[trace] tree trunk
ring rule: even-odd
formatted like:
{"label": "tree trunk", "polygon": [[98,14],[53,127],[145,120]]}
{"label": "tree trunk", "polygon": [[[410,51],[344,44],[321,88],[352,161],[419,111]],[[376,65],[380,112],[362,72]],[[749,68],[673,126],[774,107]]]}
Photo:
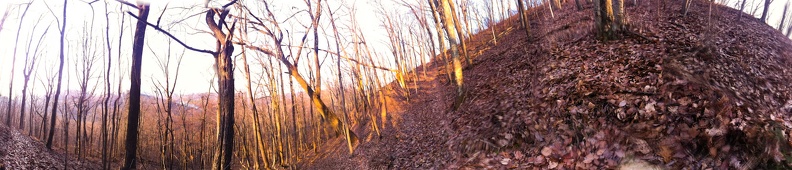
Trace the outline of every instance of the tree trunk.
{"label": "tree trunk", "polygon": [[[12,56],[11,69],[11,73],[9,77],[10,81],[9,84],[8,103],[7,112],[6,110],[7,115],[6,124],[8,127],[12,127],[11,122],[11,117],[12,113],[11,108],[13,107],[12,103],[14,74],[17,50],[21,28],[24,22],[24,18],[28,10],[31,5],[32,4],[28,3],[25,9],[20,18],[20,22],[19,22]],[[22,129],[24,124],[23,117],[20,117],[20,124],[19,128]],[[24,103],[20,110],[22,109],[21,116],[24,116]],[[22,97],[23,95],[23,100],[25,99],[25,95],[23,91]]]}
{"label": "tree trunk", "polygon": [[738,21],[740,20],[744,12],[744,10],[747,0],[743,0],[740,6],[740,11],[738,17]]}
{"label": "tree trunk", "polygon": [[107,52],[107,68],[105,76],[105,88],[106,90],[102,108],[101,133],[100,132],[101,140],[101,161],[103,169],[109,169],[108,156],[107,157],[108,143],[108,122],[109,106],[109,102],[111,95],[111,90],[110,77],[112,62],[112,51],[110,39],[109,18],[109,10],[106,2],[104,3],[105,11],[106,26],[105,31],[105,37]]}
{"label": "tree trunk", "polygon": [[613,28],[616,29],[616,32],[620,32],[626,30],[626,26],[628,23],[627,15],[626,15],[624,7],[624,0],[616,0],[616,4],[614,5],[615,9],[614,11],[615,13],[614,18],[615,20]]}
{"label": "tree trunk", "polygon": [[125,146],[126,152],[124,163],[122,169],[127,170],[132,169],[136,169],[137,160],[136,156],[138,144],[138,140],[140,113],[140,96],[142,55],[145,37],[146,23],[149,13],[149,5],[144,3],[138,3],[139,14],[138,12],[139,20],[137,21],[133,44],[132,59],[131,82],[129,97],[129,109],[127,125],[126,142]]}
{"label": "tree trunk", "polygon": [[595,7],[595,20],[596,24],[597,36],[602,40],[606,40],[613,39],[614,34],[614,30],[613,26],[614,18],[611,0],[597,0],[597,3],[594,3]]}
{"label": "tree trunk", "polygon": [[525,30],[527,36],[530,35],[530,26],[529,21],[526,14],[524,5],[523,0],[517,0],[517,6],[520,19],[522,25]]}
{"label": "tree trunk", "polygon": [[764,2],[764,6],[762,14],[760,20],[763,22],[767,23],[767,16],[770,6],[770,5],[772,2],[772,0],[765,0]]}
{"label": "tree trunk", "polygon": [[561,8],[561,4],[560,0],[550,0],[552,1],[551,5],[552,3],[552,8],[557,9],[555,10],[560,10]]}
{"label": "tree trunk", "polygon": [[[263,160],[266,168],[270,167],[270,162],[267,156],[267,152],[266,152],[262,137],[259,120],[259,115],[256,104],[255,97],[253,94],[251,85],[250,71],[246,53],[245,49],[243,47],[242,52],[242,58],[244,65],[243,69],[246,80],[246,86],[248,94],[249,102],[251,102],[253,117],[253,126],[256,146],[258,153]],[[240,28],[244,31],[240,31],[244,34],[242,37],[247,39],[246,31],[247,33],[247,23]],[[256,164],[258,164],[258,160],[256,160]],[[257,168],[263,168],[262,166]]]}
{"label": "tree trunk", "polygon": [[[224,25],[226,17],[228,13],[228,9],[220,9],[221,13],[218,14],[219,22],[216,22],[214,18],[216,9],[211,9],[207,11],[206,20],[207,24],[217,40],[217,50],[215,53],[215,69],[218,80],[218,111],[221,116],[219,124],[221,128],[218,134],[218,141],[220,145],[219,155],[220,157],[215,164],[214,169],[231,169],[234,140],[234,88],[233,65],[232,55],[234,48],[231,40],[233,36],[233,31],[226,35],[222,30],[222,25]],[[230,30],[234,30],[233,25]]]}
{"label": "tree trunk", "polygon": [[[267,29],[270,37],[275,43],[276,53],[260,48],[253,47],[252,49],[260,51],[276,57],[287,67],[288,71],[287,73],[293,77],[302,88],[306,91],[307,95],[311,97],[312,104],[316,107],[320,114],[329,124],[335,131],[337,135],[341,134],[345,131],[348,131],[349,140],[351,140],[355,144],[358,139],[354,132],[348,129],[346,129],[343,123],[324,103],[314,90],[299,73],[297,67],[288,60],[284,54],[282,49],[280,38],[273,34],[272,30]],[[265,4],[264,6],[270,19],[274,19],[274,16],[265,0]],[[281,30],[277,22],[273,22],[276,31],[280,31]],[[351,153],[354,148],[349,148]],[[248,48],[252,48],[249,45]]]}
{"label": "tree trunk", "polygon": [[692,0],[685,0],[685,3],[683,7],[683,16],[687,16]]}
{"label": "tree trunk", "polygon": [[463,81],[462,68],[459,54],[459,50],[456,46],[459,44],[459,40],[457,36],[457,32],[456,28],[453,24],[454,20],[451,9],[449,0],[442,0],[442,12],[445,19],[442,20],[446,27],[445,31],[449,38],[450,47],[452,55],[453,64],[456,84],[457,88],[457,100],[454,105],[457,106],[461,103],[463,96],[464,89],[463,88]]}
{"label": "tree trunk", "polygon": [[50,130],[48,136],[46,147],[50,150],[52,150],[52,145],[53,139],[56,120],[55,121],[56,116],[59,97],[60,96],[62,75],[64,62],[64,41],[65,27],[67,19],[66,18],[66,14],[67,0],[64,0],[63,12],[62,17],[63,15],[63,20],[60,31],[60,50],[59,55],[60,61],[58,73],[58,81],[56,90],[55,95],[53,99],[53,106],[51,114],[50,125]]}
{"label": "tree trunk", "polygon": [[[24,125],[25,110],[27,91],[31,74],[35,68],[35,64],[38,59],[37,59],[39,47],[44,37],[50,28],[48,26],[45,31],[40,37],[37,44],[32,56],[32,59],[29,57],[30,47],[33,40],[33,35],[31,32],[30,40],[29,38],[26,53],[25,62],[23,70],[24,83],[23,83],[21,107],[19,128],[24,129]],[[31,125],[33,124],[32,119],[33,115],[32,114],[29,116],[31,120],[29,123]],[[32,108],[33,103],[31,103],[31,112],[33,111]],[[34,27],[35,28],[39,25],[36,23]],[[28,60],[32,60],[29,65]],[[33,135],[32,132],[27,135]],[[30,94],[32,100],[33,95]],[[32,130],[32,127],[28,130]]]}
{"label": "tree trunk", "polygon": [[788,14],[788,10],[790,6],[790,2],[788,1],[786,5],[785,5],[782,13],[782,17],[779,23],[778,29],[783,35],[784,30],[783,30],[786,19]]}
{"label": "tree trunk", "polygon": [[[333,11],[329,10],[328,10],[330,15],[330,19],[332,30],[333,30],[335,39],[337,43],[336,44],[336,52],[338,56],[337,66],[339,87],[340,88],[341,102],[340,104],[343,112],[348,113],[346,106],[346,103],[344,93],[345,93],[341,69],[341,63],[342,53],[340,47],[340,39],[339,37],[340,35],[337,29],[336,22],[335,24],[335,19],[333,16]],[[348,138],[347,143],[347,144],[349,148],[353,148],[353,141]],[[348,119],[347,122],[351,122]],[[350,155],[352,152],[351,151],[350,149]]]}
{"label": "tree trunk", "polygon": [[448,58],[445,51],[445,34],[441,33],[443,32],[443,28],[441,20],[440,12],[438,9],[437,5],[436,0],[426,0],[429,2],[431,11],[432,13],[435,25],[435,28],[437,32],[437,36],[439,49],[441,51],[439,55],[440,55],[442,59],[448,76],[447,76],[449,81],[453,81],[453,78],[451,73],[452,69],[449,63]]}
{"label": "tree trunk", "polygon": [[453,0],[448,0],[450,5],[449,4],[455,29],[457,33],[457,37],[461,46],[460,56],[461,54],[464,59],[465,59],[466,63],[466,64],[470,65],[472,62],[470,57],[467,53],[467,45],[464,40],[464,34],[462,34],[460,30],[462,30],[460,23],[457,16],[455,6],[453,2]]}

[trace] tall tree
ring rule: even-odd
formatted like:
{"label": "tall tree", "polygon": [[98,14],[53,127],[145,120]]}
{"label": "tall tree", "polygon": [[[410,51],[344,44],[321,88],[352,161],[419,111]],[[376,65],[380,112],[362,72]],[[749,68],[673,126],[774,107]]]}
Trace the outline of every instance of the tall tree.
{"label": "tall tree", "polygon": [[787,4],[785,5],[782,13],[781,16],[782,17],[779,23],[778,29],[783,35],[784,29],[784,24],[785,24],[788,13],[788,10],[792,1],[787,1]]}
{"label": "tall tree", "polygon": [[760,20],[766,23],[767,23],[767,16],[769,11],[770,5],[773,1],[774,0],[764,0],[764,6],[761,16]]}
{"label": "tall tree", "polygon": [[526,14],[523,0],[517,0],[517,5],[518,11],[521,23],[524,29],[525,29],[526,35],[530,35],[530,24]]}
{"label": "tall tree", "polygon": [[[234,50],[233,43],[233,31],[224,32],[223,26],[227,25],[226,21],[229,11],[227,8],[238,1],[234,0],[218,8],[211,8],[206,11],[205,20],[212,33],[216,40],[217,45],[215,51],[199,49],[189,46],[168,32],[156,25],[147,22],[148,12],[148,4],[138,5],[141,10],[140,16],[136,16],[128,11],[129,14],[138,19],[134,48],[139,44],[142,51],[142,41],[137,45],[138,35],[140,28],[144,29],[147,25],[166,35],[188,49],[194,51],[202,53],[211,54],[215,60],[215,70],[218,81],[218,94],[218,143],[220,146],[216,151],[215,156],[214,169],[230,169],[234,142],[234,93],[233,66],[232,54]],[[133,56],[133,83],[137,78],[137,93],[133,93],[130,89],[130,108],[134,105],[137,105],[136,111],[139,115],[139,72],[140,66],[136,65]],[[131,101],[133,95],[138,95],[136,103]],[[234,30],[236,22],[233,22],[230,30]],[[128,132],[126,140],[130,140],[130,135]],[[127,145],[127,151],[134,149]],[[133,51],[133,55],[139,51]],[[137,130],[137,125],[133,128]],[[215,17],[219,18],[216,21]],[[206,4],[208,7],[208,0]],[[132,111],[130,110],[130,116]]]}
{"label": "tall tree", "polygon": [[[455,103],[455,108],[459,106],[462,101],[464,96],[463,77],[459,48],[457,47],[459,43],[459,39],[456,28],[454,25],[455,20],[451,8],[451,4],[449,0],[441,0],[440,5],[441,9],[438,9],[443,16],[441,20],[445,27],[445,32],[448,37],[448,41],[450,45],[450,49],[452,57],[453,66],[454,70],[455,80],[457,88],[457,100]],[[437,1],[434,2],[437,3]]]}
{"label": "tall tree", "polygon": [[[218,80],[219,93],[218,96],[218,113],[221,114],[219,137],[218,142],[220,145],[218,154],[220,158],[216,160],[214,169],[231,169],[234,140],[234,88],[233,65],[232,55],[234,48],[232,43],[233,31],[229,31],[227,35],[223,30],[222,26],[227,24],[225,20],[229,12],[226,8],[237,1],[233,1],[219,9],[216,8],[208,10],[206,16],[206,22],[216,39],[217,45],[216,51],[213,54],[215,58],[215,70]],[[234,30],[236,22],[234,22],[229,30]],[[214,20],[217,15],[218,21]]]}
{"label": "tall tree", "polygon": [[104,76],[105,80],[105,98],[104,96],[101,124],[101,161],[103,169],[109,169],[108,151],[107,153],[109,143],[108,142],[108,117],[109,101],[111,97],[111,91],[110,76],[112,65],[112,51],[110,37],[109,18],[109,14],[110,14],[107,1],[104,2],[105,16],[105,21],[106,25],[105,30],[105,41],[107,52],[107,57],[105,57],[107,60],[106,68],[107,68]]}
{"label": "tall tree", "polygon": [[[283,35],[278,22],[274,17],[274,13],[269,8],[268,2],[264,1],[264,6],[267,18],[267,22],[249,12],[255,21],[257,21],[257,25],[262,26],[262,31],[266,33],[275,44],[275,52],[268,49],[255,46],[245,46],[247,48],[258,51],[271,56],[275,56],[281,63],[287,67],[288,71],[287,73],[305,90],[307,95],[311,98],[311,102],[320,114],[325,120],[335,131],[335,135],[347,134],[347,138],[354,143],[358,140],[357,135],[345,126],[345,125],[338,117],[325,103],[319,96],[314,89],[303,77],[299,72],[296,65],[288,59],[282,49],[283,45],[282,43]],[[264,23],[271,23],[274,28],[264,25]],[[354,148],[350,146],[349,151],[353,152]]]}
{"label": "tall tree", "polygon": [[157,106],[158,110],[163,110],[166,114],[166,119],[164,123],[164,129],[162,137],[163,139],[163,144],[161,149],[163,158],[163,169],[173,169],[174,147],[173,120],[173,96],[178,80],[179,72],[183,57],[184,51],[182,51],[180,56],[176,59],[176,67],[175,74],[171,75],[171,50],[169,42],[167,54],[164,59],[160,58],[152,49],[161,70],[164,75],[165,80],[164,84],[158,80],[154,83],[155,90],[159,99]]}
{"label": "tall tree", "polygon": [[[466,42],[462,39],[464,39],[464,34],[462,34],[462,28],[456,13],[456,6],[453,0],[448,0],[449,5],[450,7],[450,11],[452,18],[454,24],[453,25],[455,28],[455,32],[457,33],[457,37],[459,41],[459,44],[461,48],[459,52],[465,60],[467,65],[472,63],[470,56],[468,56],[467,51],[467,47]],[[507,1],[510,2],[512,1]]]}
{"label": "tall tree", "polygon": [[136,169],[137,159],[137,154],[140,113],[141,70],[143,50],[145,38],[145,32],[147,27],[146,23],[149,13],[149,4],[139,1],[137,6],[138,10],[138,18],[133,39],[132,63],[131,78],[130,76],[131,81],[129,93],[129,104],[127,124],[125,151],[125,157],[122,169],[127,170]]}
{"label": "tall tree", "polygon": [[[24,122],[25,113],[25,109],[27,93],[28,86],[30,78],[35,67],[35,64],[38,59],[38,51],[42,41],[47,32],[48,32],[51,25],[49,25],[41,35],[38,40],[35,49],[32,54],[32,59],[30,52],[31,45],[33,41],[33,36],[35,31],[31,32],[27,47],[25,53],[25,58],[23,72],[24,83],[23,84],[21,105],[20,112],[19,125],[19,129],[24,129],[25,121]],[[38,22],[34,25],[34,31],[37,26]],[[32,124],[34,122],[28,122]],[[34,135],[29,133],[28,135]],[[29,116],[32,117],[32,115]]]}
{"label": "tall tree", "polygon": [[[263,141],[260,127],[261,127],[259,120],[259,113],[257,109],[257,105],[255,101],[255,96],[252,90],[250,70],[247,58],[247,54],[244,46],[241,53],[243,65],[243,72],[245,76],[246,82],[246,89],[248,93],[248,99],[251,104],[251,108],[253,115],[253,124],[254,134],[256,146],[258,153],[264,162],[264,167],[269,167],[269,161],[267,153]],[[242,35],[241,38],[246,40],[247,36],[247,23],[243,19],[241,27],[240,26],[239,30]],[[256,165],[258,165],[258,159],[256,159]],[[246,16],[246,13],[241,15]],[[258,169],[261,167],[254,167]]]}
{"label": "tall tree", "polygon": [[51,114],[50,124],[50,128],[48,136],[46,145],[49,150],[52,150],[52,144],[54,135],[55,125],[56,119],[55,121],[57,111],[59,96],[60,96],[62,81],[62,77],[64,61],[64,41],[65,27],[67,23],[66,11],[67,7],[67,0],[64,0],[62,19],[63,22],[58,23],[61,25],[60,32],[60,46],[59,57],[60,61],[58,73],[58,79],[56,87],[55,95],[53,98],[53,106]]}
{"label": "tall tree", "polygon": [[[17,50],[21,28],[24,22],[24,19],[27,12],[32,3],[32,1],[25,4],[26,6],[22,14],[21,15],[19,23],[17,29],[17,31],[14,48],[12,56],[12,62],[10,77],[10,78],[7,109],[6,112],[7,116],[6,118],[6,122],[5,122],[7,126],[11,127],[11,118],[12,112],[11,110],[12,106],[13,86],[14,74]],[[21,130],[22,126],[20,126]],[[19,119],[22,120],[22,118]]]}
{"label": "tall tree", "polygon": [[740,11],[738,16],[738,20],[740,20],[742,16],[745,11],[744,10],[747,0],[742,0],[740,7]]}

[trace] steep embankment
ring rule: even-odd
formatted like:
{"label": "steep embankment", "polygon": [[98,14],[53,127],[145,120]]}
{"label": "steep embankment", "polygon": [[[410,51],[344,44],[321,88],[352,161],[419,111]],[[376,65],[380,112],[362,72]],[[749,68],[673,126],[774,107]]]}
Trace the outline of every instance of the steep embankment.
{"label": "steep embankment", "polygon": [[[40,142],[32,139],[26,135],[22,134],[15,130],[10,129],[4,125],[0,125],[0,169],[64,169],[64,159],[63,155],[49,150]],[[77,161],[71,158],[70,157],[68,164],[68,169],[101,169],[98,165],[94,163],[85,161]]]}
{"label": "steep embankment", "polygon": [[[416,90],[410,90],[410,101],[403,95],[406,91],[391,83],[388,92],[389,119],[382,138],[366,137],[353,155],[349,155],[341,139],[331,140],[302,162],[303,168],[332,169],[528,168],[596,169],[641,164],[674,169],[683,168],[749,169],[789,167],[792,160],[792,122],[792,92],[789,87],[792,82],[792,42],[777,31],[749,15],[738,18],[740,11],[717,5],[710,6],[703,1],[694,1],[687,17],[681,14],[681,0],[657,3],[642,1],[638,4],[626,3],[632,31],[624,34],[621,40],[602,42],[594,38],[590,4],[582,11],[575,10],[573,5],[566,5],[566,9],[555,11],[555,19],[545,13],[546,8],[531,9],[531,35],[526,35],[514,17],[494,27],[499,36],[495,45],[489,29],[472,38],[469,53],[474,55],[473,63],[464,69],[468,97],[457,111],[450,110],[454,92],[438,63],[430,63],[425,75],[418,73]],[[371,134],[368,125],[359,125],[358,134]]]}

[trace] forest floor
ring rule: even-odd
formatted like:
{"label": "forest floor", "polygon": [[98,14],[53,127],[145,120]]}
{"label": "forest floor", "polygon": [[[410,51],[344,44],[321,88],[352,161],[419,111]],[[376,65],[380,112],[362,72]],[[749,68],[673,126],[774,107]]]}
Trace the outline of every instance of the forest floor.
{"label": "forest floor", "polygon": [[88,161],[79,161],[69,158],[67,166],[64,161],[64,154],[48,150],[42,142],[37,141],[26,135],[20,133],[16,130],[10,129],[4,125],[0,125],[0,169],[64,169],[64,167],[68,167],[68,169],[100,169],[100,166],[94,162]]}
{"label": "forest floor", "polygon": [[621,34],[621,40],[599,41],[593,33],[593,18],[590,4],[579,12],[572,4],[555,11],[554,18],[542,7],[529,10],[531,21],[530,37],[521,27],[515,16],[469,38],[468,52],[473,58],[472,64],[465,64],[464,74],[466,98],[457,110],[452,108],[455,90],[440,62],[431,62],[414,70],[405,90],[394,83],[385,87],[387,120],[379,138],[367,122],[354,127],[362,141],[350,155],[343,137],[330,140],[314,152],[306,154],[298,168],[303,169],[610,169],[643,167],[649,169],[783,169],[792,167],[792,52],[792,42],[778,31],[751,16],[727,7],[694,0],[687,17],[682,15],[681,0],[669,1],[642,1],[638,4],[626,3],[631,25],[629,31]]}

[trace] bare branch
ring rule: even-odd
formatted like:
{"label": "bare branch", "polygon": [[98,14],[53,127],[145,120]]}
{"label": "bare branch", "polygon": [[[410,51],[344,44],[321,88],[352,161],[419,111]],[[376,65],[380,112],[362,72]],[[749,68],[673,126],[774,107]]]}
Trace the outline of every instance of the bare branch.
{"label": "bare branch", "polygon": [[138,6],[131,3],[127,2],[124,0],[116,0],[116,1],[125,5],[127,5],[133,8],[138,9],[140,8],[136,7]]}
{"label": "bare branch", "polygon": [[[186,44],[181,40],[177,38],[170,33],[168,31],[164,30],[158,26],[152,24],[146,21],[144,21],[147,25],[164,34],[165,34],[176,41],[183,46],[188,49],[193,51],[210,54],[213,56],[214,56],[216,52],[211,51],[207,50],[199,49],[192,47]],[[135,18],[142,21],[139,17],[134,14],[130,12],[126,12],[130,15],[134,18]]]}

